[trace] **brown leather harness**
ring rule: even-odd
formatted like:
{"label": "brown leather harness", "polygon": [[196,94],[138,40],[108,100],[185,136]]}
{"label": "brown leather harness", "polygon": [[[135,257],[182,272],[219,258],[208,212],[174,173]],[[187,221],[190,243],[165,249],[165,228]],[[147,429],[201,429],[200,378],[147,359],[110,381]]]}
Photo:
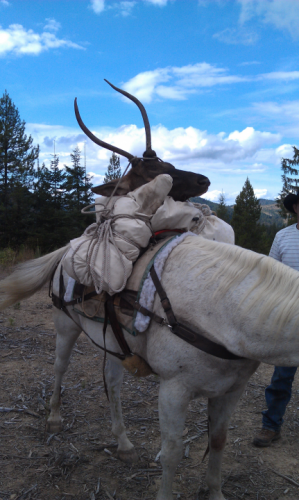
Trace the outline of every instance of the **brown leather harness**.
{"label": "brown leather harness", "polygon": [[[81,287],[82,295],[70,301],[64,301],[64,293],[63,270],[61,264],[59,283],[59,296],[56,296],[51,290],[55,270],[52,277],[49,290],[49,294],[55,307],[61,310],[71,318],[74,323],[78,325],[93,344],[105,352],[114,356],[123,361],[128,357],[134,356],[124,336],[122,328],[117,318],[115,310],[115,304],[122,304],[124,308],[138,311],[144,315],[149,317],[161,326],[168,326],[171,332],[191,345],[206,353],[225,360],[239,360],[245,359],[234,354],[221,345],[207,338],[204,331],[195,331],[177,321],[170,302],[164,289],[156,273],[153,261],[149,271],[167,318],[164,318],[145,308],[137,301],[136,293],[126,289],[112,297],[106,294],[105,307],[105,317],[103,330],[104,342],[104,348],[96,343],[77,321],[76,322],[66,307],[80,304],[94,297],[98,294],[94,291],[84,295],[84,291],[85,287],[76,283],[77,287]],[[122,354],[108,350],[105,345],[105,336],[108,323],[110,324],[116,339],[122,352]]]}
{"label": "brown leather harness", "polygon": [[161,317],[141,306],[138,302],[134,302],[131,297],[127,294],[126,290],[120,293],[120,296],[134,308],[144,315],[149,317],[161,325],[165,325],[169,327],[171,332],[196,348],[206,353],[222,359],[233,360],[245,359],[238,356],[229,351],[223,346],[212,341],[203,335],[199,331],[195,331],[177,321],[172,308],[171,304],[155,270],[154,263],[149,271],[157,292],[160,298],[161,304],[165,312],[167,319]]}
{"label": "brown leather harness", "polygon": [[[94,291],[84,296],[84,284],[82,289],[83,291],[81,296],[70,301],[64,301],[64,295],[65,291],[63,277],[63,268],[61,264],[60,270],[59,283],[59,294],[58,296],[53,293],[52,288],[53,280],[56,269],[55,270],[50,281],[49,290],[49,295],[52,299],[54,307],[64,312],[84,333],[94,345],[105,352],[114,356],[123,361],[127,356],[131,356],[132,353],[125,339],[121,328],[117,320],[114,308],[114,305],[111,305],[111,301],[113,304],[113,297],[107,296],[105,303],[105,320],[103,329],[104,343],[104,347],[101,346],[93,340],[87,332],[83,329],[82,325],[77,322],[70,313],[67,307],[73,305],[79,304],[96,296],[98,294]],[[110,322],[112,328],[117,341],[118,341],[122,354],[108,350],[105,345],[105,338],[108,322]],[[79,284],[79,288],[83,286]]]}

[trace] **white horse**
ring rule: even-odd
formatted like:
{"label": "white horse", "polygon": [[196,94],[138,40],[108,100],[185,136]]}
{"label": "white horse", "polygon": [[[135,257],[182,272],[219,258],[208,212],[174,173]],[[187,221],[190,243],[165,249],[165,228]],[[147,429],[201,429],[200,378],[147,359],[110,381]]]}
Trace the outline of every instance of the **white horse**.
{"label": "white horse", "polygon": [[[175,315],[180,322],[200,331],[204,330],[207,337],[224,346],[233,353],[244,358],[239,360],[223,360],[201,352],[174,335],[169,329],[152,323],[147,332],[134,337],[124,332],[127,341],[132,351],[143,357],[160,377],[159,411],[162,445],[160,457],[163,469],[161,485],[156,500],[171,500],[174,474],[182,455],[182,437],[187,408],[190,401],[199,396],[206,396],[208,400],[209,432],[209,461],[206,480],[210,491],[210,500],[224,500],[221,490],[221,462],[230,418],[248,380],[261,361],[279,366],[299,366],[299,311],[298,307],[299,291],[299,273],[267,257],[231,245],[209,241],[198,236],[187,238],[173,250],[168,259],[163,274],[162,283],[172,304]],[[54,310],[54,321],[57,330],[54,391],[51,400],[51,412],[48,422],[50,432],[58,431],[62,423],[59,413],[60,385],[69,361],[72,348],[83,327],[98,344],[103,345],[102,330],[100,325],[78,315],[69,306],[69,311],[79,326],[60,310]],[[1,283],[0,290],[4,295],[2,308],[31,295],[47,282],[57,263],[65,251],[66,247],[44,257],[25,263]],[[119,393],[122,380],[122,366],[116,358],[110,357],[106,373],[112,416],[112,431],[118,442],[118,451],[120,458],[129,460],[136,457],[134,447],[127,437],[122,417]],[[106,343],[108,350],[120,352],[113,334],[108,327]],[[58,294],[60,264],[54,276],[53,291]],[[163,316],[159,298],[155,298],[155,311]],[[64,274],[65,286],[68,278]]]}

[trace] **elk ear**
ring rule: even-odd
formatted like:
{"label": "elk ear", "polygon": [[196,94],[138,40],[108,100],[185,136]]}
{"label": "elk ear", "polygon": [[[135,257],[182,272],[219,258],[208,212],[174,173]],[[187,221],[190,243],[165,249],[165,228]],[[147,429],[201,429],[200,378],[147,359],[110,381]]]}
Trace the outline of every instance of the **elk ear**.
{"label": "elk ear", "polygon": [[[91,191],[96,194],[104,196],[110,196],[112,193],[119,179],[115,179],[105,184],[95,187],[91,188]],[[115,193],[113,194],[116,196],[121,196],[125,195],[130,191],[130,187],[128,182],[126,179],[122,179]]]}

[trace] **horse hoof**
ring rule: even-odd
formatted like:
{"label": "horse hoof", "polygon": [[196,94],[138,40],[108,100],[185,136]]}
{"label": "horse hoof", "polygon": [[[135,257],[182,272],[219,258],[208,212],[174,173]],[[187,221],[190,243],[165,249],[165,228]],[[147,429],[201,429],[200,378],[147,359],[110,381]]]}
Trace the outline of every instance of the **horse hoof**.
{"label": "horse hoof", "polygon": [[136,451],[133,447],[131,450],[124,451],[122,450],[118,450],[117,453],[117,457],[122,461],[129,464],[134,463],[136,463],[138,460],[138,456]]}
{"label": "horse hoof", "polygon": [[61,421],[50,421],[48,420],[46,424],[46,432],[50,433],[51,434],[55,434],[61,432],[63,427]]}

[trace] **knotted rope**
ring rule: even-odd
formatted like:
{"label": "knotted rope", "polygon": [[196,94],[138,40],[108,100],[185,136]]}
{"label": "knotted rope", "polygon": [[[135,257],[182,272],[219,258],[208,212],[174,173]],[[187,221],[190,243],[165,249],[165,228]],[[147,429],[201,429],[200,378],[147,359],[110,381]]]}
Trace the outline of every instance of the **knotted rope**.
{"label": "knotted rope", "polygon": [[[91,224],[84,232],[83,235],[90,239],[86,257],[87,269],[92,278],[97,294],[100,294],[103,290],[104,283],[108,284],[109,289],[108,292],[110,295],[118,293],[124,289],[128,278],[129,277],[125,263],[125,258],[123,253],[118,247],[115,241],[115,237],[120,238],[132,245],[140,251],[140,246],[134,241],[117,232],[113,228],[113,224],[118,218],[138,219],[144,221],[150,229],[149,217],[142,215],[134,215],[123,214],[110,216],[111,208],[108,213],[105,213],[99,222]],[[110,242],[118,255],[123,271],[123,280],[120,288],[114,288],[111,286],[110,271],[110,255],[111,251]],[[76,275],[74,258],[80,248],[86,241],[83,240],[76,248],[71,256],[72,267],[76,280],[80,282],[80,278]],[[103,252],[100,273],[95,270],[97,258],[101,246]]]}
{"label": "knotted rope", "polygon": [[195,207],[200,211],[199,215],[199,219],[195,223],[190,229],[191,231],[195,231],[196,229],[196,234],[200,234],[204,229],[206,225],[206,217],[212,215],[212,212],[209,206],[205,204],[201,204],[192,202]]}

